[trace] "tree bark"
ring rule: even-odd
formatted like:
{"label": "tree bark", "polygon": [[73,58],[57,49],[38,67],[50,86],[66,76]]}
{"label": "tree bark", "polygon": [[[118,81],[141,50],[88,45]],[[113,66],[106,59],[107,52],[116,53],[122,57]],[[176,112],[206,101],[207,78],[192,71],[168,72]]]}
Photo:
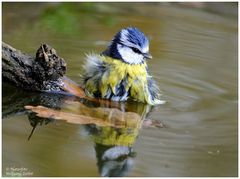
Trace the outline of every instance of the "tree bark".
{"label": "tree bark", "polygon": [[67,65],[63,58],[58,56],[55,49],[46,44],[40,46],[36,53],[36,57],[33,57],[18,50],[3,42],[2,45],[2,76],[4,81],[8,81],[12,83],[16,86],[20,87],[27,90],[36,91],[64,92],[70,93],[76,96],[85,98],[86,97],[82,88],[72,81],[65,76],[66,70]]}

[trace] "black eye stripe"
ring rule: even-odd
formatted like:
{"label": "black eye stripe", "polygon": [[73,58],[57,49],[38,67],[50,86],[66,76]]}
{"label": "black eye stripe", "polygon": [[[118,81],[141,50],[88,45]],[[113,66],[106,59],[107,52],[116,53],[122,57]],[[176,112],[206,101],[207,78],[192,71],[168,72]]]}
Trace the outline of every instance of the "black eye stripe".
{"label": "black eye stripe", "polygon": [[139,49],[132,47],[131,49],[136,53],[142,54],[142,53]]}
{"label": "black eye stripe", "polygon": [[127,46],[120,42],[119,44],[120,44],[127,47],[131,48],[135,53],[143,54],[140,50],[134,47],[131,47]]}

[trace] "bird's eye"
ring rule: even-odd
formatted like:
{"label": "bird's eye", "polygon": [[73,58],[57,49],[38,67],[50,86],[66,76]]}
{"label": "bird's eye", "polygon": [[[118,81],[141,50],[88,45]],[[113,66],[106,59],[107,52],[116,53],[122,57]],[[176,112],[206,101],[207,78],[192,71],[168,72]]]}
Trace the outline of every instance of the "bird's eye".
{"label": "bird's eye", "polygon": [[132,47],[132,50],[136,53],[142,54],[140,53],[142,53],[139,49]]}

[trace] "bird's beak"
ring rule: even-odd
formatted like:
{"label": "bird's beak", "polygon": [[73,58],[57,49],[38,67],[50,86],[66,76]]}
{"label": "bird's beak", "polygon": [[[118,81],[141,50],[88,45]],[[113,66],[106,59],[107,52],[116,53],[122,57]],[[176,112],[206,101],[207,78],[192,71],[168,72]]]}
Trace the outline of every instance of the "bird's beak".
{"label": "bird's beak", "polygon": [[143,56],[147,59],[152,59],[152,55],[148,53],[143,53]]}

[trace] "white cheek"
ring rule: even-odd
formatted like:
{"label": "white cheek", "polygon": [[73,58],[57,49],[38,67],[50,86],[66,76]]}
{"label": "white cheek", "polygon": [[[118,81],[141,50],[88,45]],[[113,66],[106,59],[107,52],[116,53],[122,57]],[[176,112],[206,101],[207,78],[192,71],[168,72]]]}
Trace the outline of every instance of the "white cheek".
{"label": "white cheek", "polygon": [[138,64],[143,62],[144,61],[143,56],[132,51],[133,50],[127,47],[124,47],[118,44],[117,47],[120,54],[125,62],[132,64]]}

